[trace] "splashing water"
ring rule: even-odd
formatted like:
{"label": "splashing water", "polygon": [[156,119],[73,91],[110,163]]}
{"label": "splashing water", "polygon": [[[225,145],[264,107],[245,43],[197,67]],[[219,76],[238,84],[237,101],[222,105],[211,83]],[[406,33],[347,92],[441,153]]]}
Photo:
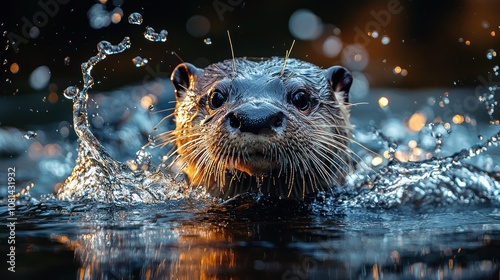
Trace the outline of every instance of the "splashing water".
{"label": "splashing water", "polygon": [[89,199],[101,202],[105,202],[118,204],[123,203],[131,204],[138,203],[154,203],[183,197],[183,191],[188,189],[184,183],[176,183],[173,178],[154,168],[151,164],[146,151],[142,150],[138,152],[136,158],[129,166],[113,159],[99,142],[90,130],[87,113],[88,90],[93,86],[92,68],[98,63],[106,58],[106,56],[123,52],[130,47],[130,40],[127,36],[117,46],[103,40],[98,45],[99,52],[81,65],[84,83],[83,89],[79,90],[75,86],[71,86],[66,89],[64,95],[74,100],[73,113],[74,129],[79,138],[78,158],[72,173],[67,179],[64,187],[58,191],[58,198],[64,200],[72,200]]}

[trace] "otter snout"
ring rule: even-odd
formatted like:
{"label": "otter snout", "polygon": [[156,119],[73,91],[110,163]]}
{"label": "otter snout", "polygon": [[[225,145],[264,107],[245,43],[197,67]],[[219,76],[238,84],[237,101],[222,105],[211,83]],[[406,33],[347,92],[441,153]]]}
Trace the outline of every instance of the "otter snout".
{"label": "otter snout", "polygon": [[249,102],[241,105],[226,115],[226,127],[231,131],[247,132],[259,135],[260,134],[280,133],[284,130],[286,123],[285,115],[280,109],[273,105],[265,102]]}

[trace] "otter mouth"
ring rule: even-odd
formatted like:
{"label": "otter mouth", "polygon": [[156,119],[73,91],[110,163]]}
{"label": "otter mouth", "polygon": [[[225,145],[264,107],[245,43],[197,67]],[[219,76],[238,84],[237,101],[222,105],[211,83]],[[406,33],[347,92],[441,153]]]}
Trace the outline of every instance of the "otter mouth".
{"label": "otter mouth", "polygon": [[240,157],[228,159],[226,168],[228,171],[232,171],[236,170],[244,172],[250,175],[264,175],[272,173],[272,171],[280,168],[280,163],[270,160],[269,155],[264,154],[260,152],[254,152],[249,154],[246,154],[244,158]]}

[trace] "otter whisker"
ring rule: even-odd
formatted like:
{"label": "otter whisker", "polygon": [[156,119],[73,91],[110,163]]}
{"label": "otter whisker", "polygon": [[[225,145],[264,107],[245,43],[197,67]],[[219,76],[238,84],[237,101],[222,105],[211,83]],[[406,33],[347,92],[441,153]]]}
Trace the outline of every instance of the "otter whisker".
{"label": "otter whisker", "polygon": [[284,64],[279,77],[281,78],[283,75],[285,71],[286,65],[292,50],[295,43],[295,40],[293,40],[292,44],[289,50],[286,51],[285,59],[284,60]]}
{"label": "otter whisker", "polygon": [[236,76],[236,62],[234,52],[233,46],[229,30],[227,30],[227,33],[230,45],[231,52],[232,58],[232,70],[235,76]]}
{"label": "otter whisker", "polygon": [[181,63],[185,63],[184,62],[181,57],[176,53],[178,52],[172,51],[173,54],[178,58]]}

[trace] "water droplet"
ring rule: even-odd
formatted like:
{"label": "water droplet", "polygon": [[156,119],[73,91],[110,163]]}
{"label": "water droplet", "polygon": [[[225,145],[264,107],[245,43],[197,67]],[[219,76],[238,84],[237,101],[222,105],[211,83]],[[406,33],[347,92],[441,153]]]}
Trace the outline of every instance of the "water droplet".
{"label": "water droplet", "polygon": [[37,137],[37,133],[33,131],[28,131],[22,136],[26,139],[33,139]]}
{"label": "water droplet", "polygon": [[374,38],[378,38],[379,34],[377,31],[373,31],[371,34],[371,37]]}
{"label": "water droplet", "polygon": [[136,12],[133,13],[128,16],[128,21],[130,24],[141,25],[143,21],[143,18],[141,14]]}
{"label": "water droplet", "polygon": [[482,22],[481,20],[481,24],[482,28],[486,29],[490,27],[490,25],[488,21],[483,20]]}
{"label": "water droplet", "polygon": [[478,139],[481,140],[483,140],[483,136],[482,135],[478,135]]}
{"label": "water droplet", "polygon": [[211,38],[206,38],[205,37],[204,42],[206,45],[211,45],[212,43],[212,42]]}
{"label": "water droplet", "polygon": [[68,56],[67,55],[64,59],[64,63],[67,67],[70,63],[70,57]]}
{"label": "water droplet", "polygon": [[148,110],[151,111],[149,112],[154,111],[154,105],[149,105]]}
{"label": "water droplet", "polygon": [[64,91],[64,96],[69,99],[74,99],[79,92],[79,91],[78,87],[74,86],[68,86]]}
{"label": "water droplet", "polygon": [[495,57],[496,57],[497,54],[495,50],[491,49],[488,50],[486,55],[487,59],[491,60]]}
{"label": "water droplet", "polygon": [[[120,53],[124,51],[126,49],[130,48],[131,44],[130,39],[129,37],[125,37],[118,45],[112,45],[110,42],[106,41],[102,41],[98,43],[97,48],[100,53],[104,55],[110,55]],[[96,57],[92,57],[91,60],[94,58],[99,58],[94,62],[96,63],[104,58],[97,56]]]}
{"label": "water droplet", "polygon": [[165,42],[167,39],[168,32],[165,30],[161,30],[160,33],[156,33],[154,29],[151,27],[146,27],[146,31],[144,32],[144,36],[147,40],[155,42]]}
{"label": "water droplet", "polygon": [[132,59],[132,60],[134,64],[136,67],[140,67],[144,66],[148,63],[148,59],[147,58],[143,58],[139,56],[136,57]]}
{"label": "water droplet", "polygon": [[5,59],[4,58],[3,65],[5,65],[9,62],[7,61],[9,60]]}

